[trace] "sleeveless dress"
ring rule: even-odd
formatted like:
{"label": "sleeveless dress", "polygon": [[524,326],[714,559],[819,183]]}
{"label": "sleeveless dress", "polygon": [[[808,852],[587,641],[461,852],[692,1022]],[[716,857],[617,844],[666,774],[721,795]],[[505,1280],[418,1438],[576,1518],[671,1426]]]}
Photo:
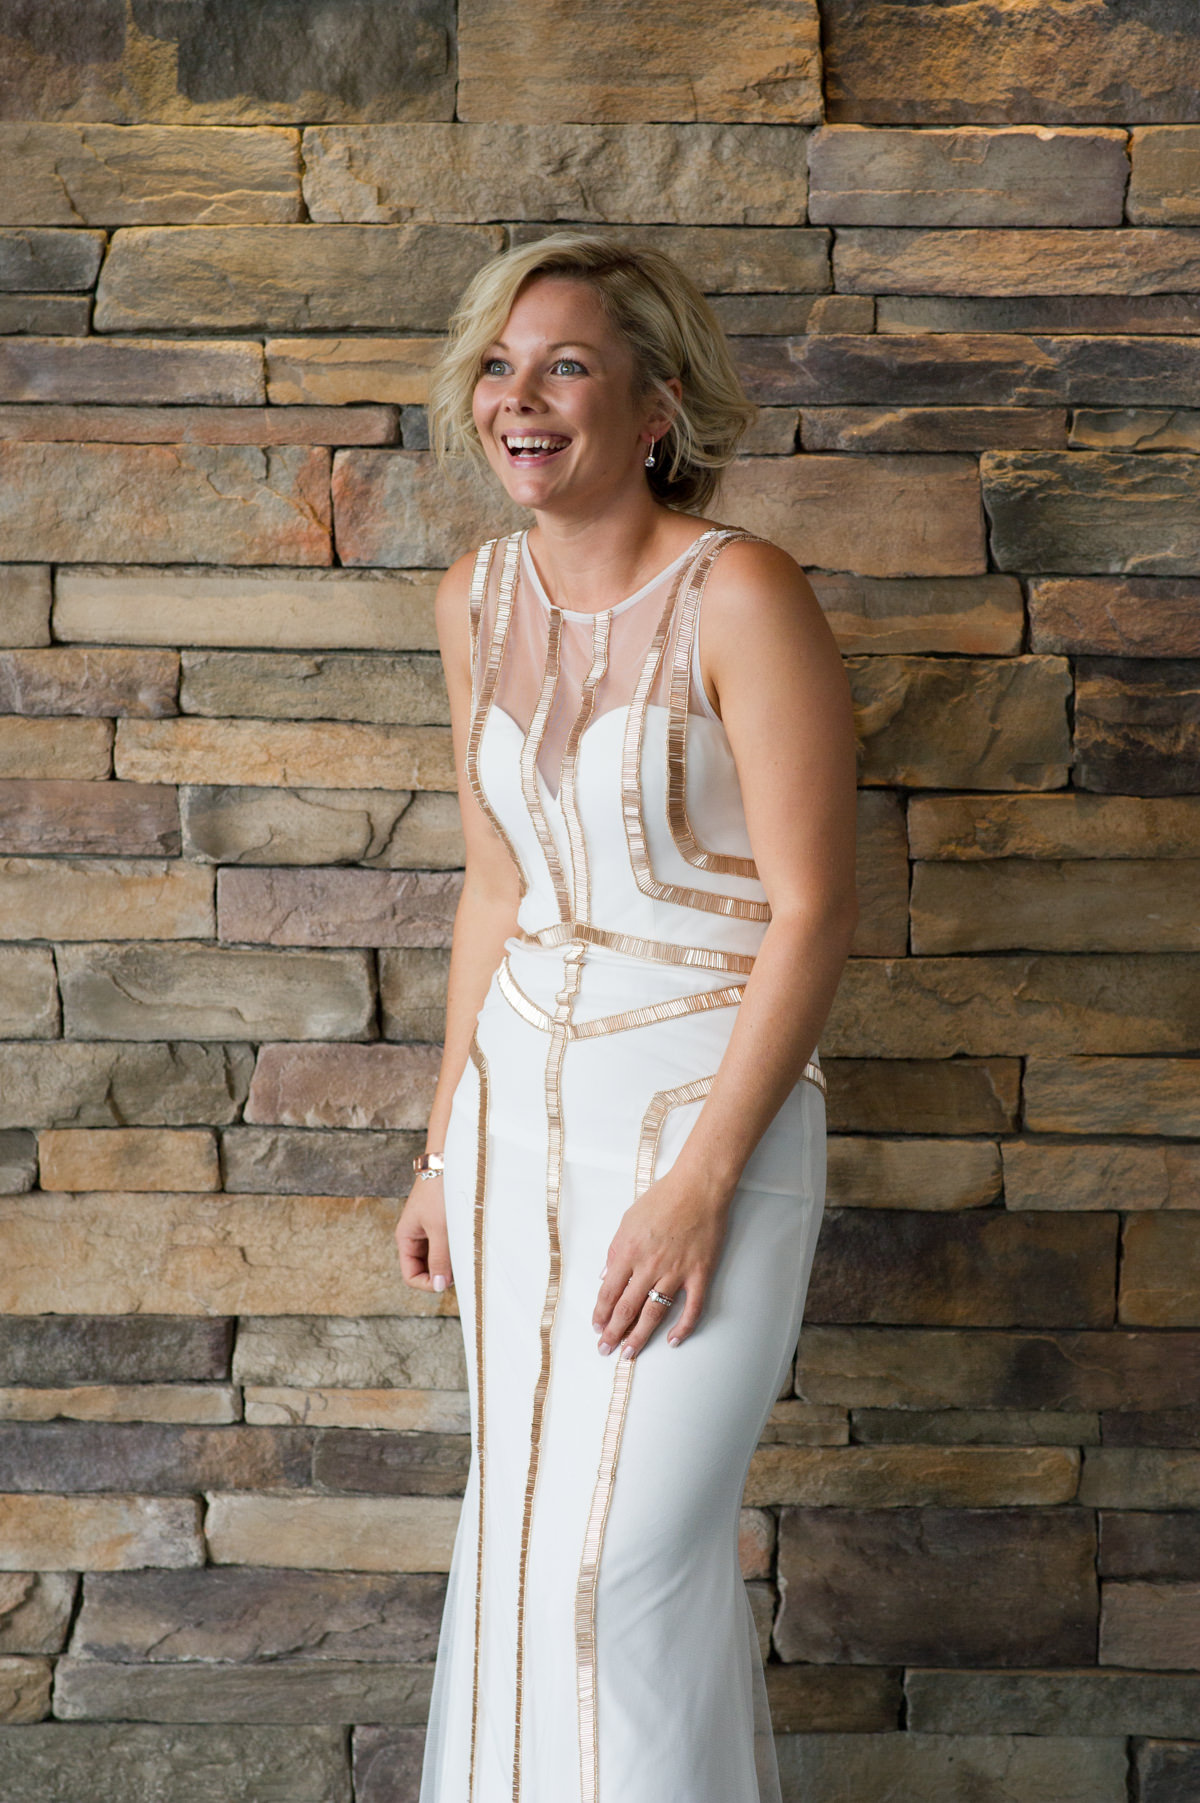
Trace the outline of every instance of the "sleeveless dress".
{"label": "sleeveless dress", "polygon": [[729,1211],[726,1239],[696,1331],[671,1348],[663,1325],[636,1359],[600,1355],[591,1319],[609,1244],[627,1207],[678,1156],[712,1083],[770,912],[753,863],[730,743],[700,681],[696,634],[705,582],[724,545],[749,534],[713,527],[640,591],[600,613],[571,612],[548,601],[522,531],[480,548],[471,589],[473,697],[465,778],[517,865],[522,891],[517,924],[485,999],[447,1126],[444,1185],[451,1255],[467,1353],[472,1455],[444,1610],[420,1794],[421,1803],[777,1803],[780,1795],[759,1647],[738,1561],[739,1506],[747,1467],[794,1353],[825,1194],[825,1084],[815,1055],[748,1160]]}

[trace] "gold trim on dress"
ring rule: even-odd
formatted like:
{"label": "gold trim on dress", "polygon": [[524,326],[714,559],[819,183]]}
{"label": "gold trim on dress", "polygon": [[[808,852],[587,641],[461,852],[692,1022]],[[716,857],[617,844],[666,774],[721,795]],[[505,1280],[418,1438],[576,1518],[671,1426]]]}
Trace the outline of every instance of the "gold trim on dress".
{"label": "gold trim on dress", "polygon": [[[559,920],[567,918],[570,913],[565,877],[557,846],[547,820],[537,783],[537,761],[558,678],[562,617],[560,610],[552,607],[548,616],[546,657],[539,696],[523,741],[520,762],[522,793],[543,853],[556,898]],[[519,547],[526,533],[515,535]]]}
{"label": "gold trim on dress", "polygon": [[729,952],[711,947],[681,945],[608,930],[580,920],[560,921],[531,933],[519,928],[516,936],[526,941],[553,948],[577,940],[650,961],[714,970],[750,974],[755,964],[755,954]]}
{"label": "gold trim on dress", "polygon": [[[568,1022],[565,1029],[568,1041],[606,1035],[717,1008],[739,1005],[743,996],[743,986],[730,987],[666,1000],[638,1008],[598,1017],[582,1022]],[[521,1017],[541,1031],[551,1032],[555,1025],[555,1017],[539,1007],[518,985],[506,957],[497,970],[497,984],[504,997]]]}
{"label": "gold trim on dress", "polygon": [[476,1421],[477,1504],[478,1508],[471,1729],[469,1765],[469,1800],[475,1799],[478,1716],[479,1709],[485,1528],[484,1507],[485,1451],[484,1261],[484,1248],[489,1098],[489,1074],[487,1060],[473,1034],[468,1054],[478,1073],[479,1093],[473,1229],[474,1327]]}
{"label": "gold trim on dress", "polygon": [[576,763],[580,741],[594,708],[596,690],[607,668],[611,615],[605,612],[595,615],[592,632],[592,661],[582,686],[579,709],[568,736],[560,764],[559,797],[570,846],[572,870],[572,903],[567,913],[587,919],[589,911],[589,881],[586,842],[583,826],[576,804],[575,785]]}
{"label": "gold trim on dress", "polygon": [[[529,881],[515,846],[492,806],[484,788],[478,769],[479,747],[492,702],[506,645],[515,589],[519,535],[512,535],[506,540],[497,598],[496,613],[477,703],[473,712],[465,759],[465,772],[471,792],[511,857],[518,874],[521,899],[529,890]],[[472,584],[472,632],[477,633],[479,624],[475,592],[485,545],[477,559]],[[489,571],[498,541],[492,541],[492,552],[487,563]],[[478,595],[481,606],[483,591],[481,587]]]}

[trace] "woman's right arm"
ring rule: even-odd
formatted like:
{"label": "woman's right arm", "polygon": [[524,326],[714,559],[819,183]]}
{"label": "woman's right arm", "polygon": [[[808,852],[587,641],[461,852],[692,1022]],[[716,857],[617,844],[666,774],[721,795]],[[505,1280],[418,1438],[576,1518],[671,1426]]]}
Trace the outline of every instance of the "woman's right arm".
{"label": "woman's right arm", "polygon": [[[453,927],[443,1055],[427,1131],[426,1150],[442,1152],[454,1092],[466,1063],[478,1013],[503,954],[504,941],[515,931],[520,894],[518,875],[510,855],[476,800],[464,774],[472,704],[469,593],[474,555],[459,559],[444,575],[435,600],[437,629],[450,705],[452,739],[465,847],[465,879]],[[395,1230],[404,1282],[425,1291],[442,1290],[453,1280],[447,1240],[442,1179],[416,1178]]]}

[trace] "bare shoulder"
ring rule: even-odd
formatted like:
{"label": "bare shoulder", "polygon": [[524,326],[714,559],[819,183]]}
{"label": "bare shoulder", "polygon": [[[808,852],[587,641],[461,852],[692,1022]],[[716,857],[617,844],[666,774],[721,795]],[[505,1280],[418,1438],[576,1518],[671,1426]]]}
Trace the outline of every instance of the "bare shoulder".
{"label": "bare shoulder", "polygon": [[781,634],[794,641],[796,635],[830,637],[829,628],[810,581],[794,557],[768,540],[736,540],[727,545],[715,562],[704,595],[704,636],[711,649],[732,645],[749,633],[752,639],[776,640]]}

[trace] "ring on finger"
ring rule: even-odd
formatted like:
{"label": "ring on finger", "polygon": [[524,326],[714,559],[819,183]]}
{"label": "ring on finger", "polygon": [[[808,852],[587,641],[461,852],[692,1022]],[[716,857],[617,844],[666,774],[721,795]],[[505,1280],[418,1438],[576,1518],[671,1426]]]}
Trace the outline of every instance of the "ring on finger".
{"label": "ring on finger", "polygon": [[669,1309],[673,1305],[675,1298],[665,1294],[652,1287],[647,1294],[647,1300]]}

